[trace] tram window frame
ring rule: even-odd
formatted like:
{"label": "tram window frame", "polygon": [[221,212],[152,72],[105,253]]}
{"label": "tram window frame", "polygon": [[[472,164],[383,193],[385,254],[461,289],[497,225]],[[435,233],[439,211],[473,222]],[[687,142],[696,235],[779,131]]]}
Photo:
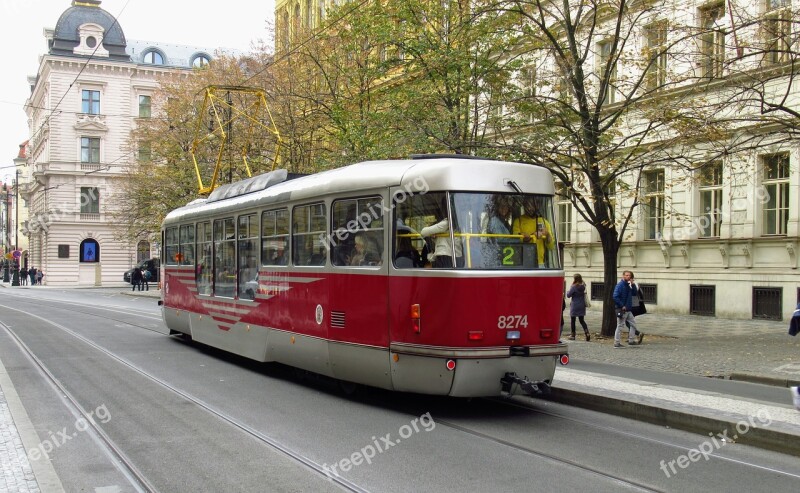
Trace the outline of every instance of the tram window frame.
{"label": "tram window frame", "polygon": [[261,235],[261,266],[286,266],[288,262],[289,242],[290,233],[289,226],[289,212],[288,208],[283,208],[263,211],[261,216],[262,220]]}
{"label": "tram window frame", "polygon": [[177,226],[165,228],[165,237],[164,244],[166,264],[169,265],[179,265],[178,258],[180,241],[179,240],[179,227]]}
{"label": "tram window frame", "polygon": [[218,218],[213,221],[214,255],[214,296],[229,298],[234,298],[236,287],[236,223],[233,217]]}
{"label": "tram window frame", "polygon": [[255,212],[250,214],[240,215],[237,220],[237,240],[236,244],[237,258],[237,294],[241,299],[244,295],[245,298],[254,299],[254,292],[247,293],[247,284],[253,281],[257,282],[259,259],[259,251],[258,247],[259,239],[259,215]]}
{"label": "tram window frame", "polygon": [[323,252],[327,249],[326,240],[326,227],[327,221],[326,206],[324,202],[316,202],[314,203],[297,205],[292,208],[292,239],[291,244],[293,265],[302,267],[309,266],[325,266],[327,255]]}
{"label": "tram window frame", "polygon": [[195,232],[195,227],[191,223],[186,225],[180,225],[179,238],[179,253],[180,257],[177,260],[178,265],[194,265],[194,254],[195,240],[194,236]]}
{"label": "tram window frame", "polygon": [[[383,265],[384,251],[385,202],[383,197],[379,195],[371,195],[364,197],[336,199],[331,206],[331,230],[330,247],[331,264],[336,267],[379,267]],[[356,250],[356,243],[361,244],[365,251],[359,254]]]}
{"label": "tram window frame", "polygon": [[197,263],[195,267],[195,278],[199,295],[205,295],[209,296],[213,295],[214,284],[213,267],[214,259],[212,222],[208,221],[197,223],[196,228],[197,253],[198,253]]}

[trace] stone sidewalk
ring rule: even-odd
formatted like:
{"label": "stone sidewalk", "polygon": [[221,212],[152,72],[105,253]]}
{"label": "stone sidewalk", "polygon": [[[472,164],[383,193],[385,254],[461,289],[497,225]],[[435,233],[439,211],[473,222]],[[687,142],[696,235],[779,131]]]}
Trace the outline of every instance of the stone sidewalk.
{"label": "stone sidewalk", "polygon": [[601,311],[595,308],[589,309],[585,318],[593,339],[585,343],[580,325],[576,319],[577,333],[576,341],[566,340],[570,333],[570,322],[568,307],[565,311],[565,324],[561,339],[568,342],[570,355],[573,360],[598,362],[707,377],[747,379],[750,375],[756,382],[758,378],[775,379],[777,384],[800,381],[800,337],[788,336],[788,321],[733,320],[687,315],[660,315],[656,312],[637,317],[637,325],[645,334],[642,346],[613,349],[613,338],[603,339],[599,336],[601,325]]}

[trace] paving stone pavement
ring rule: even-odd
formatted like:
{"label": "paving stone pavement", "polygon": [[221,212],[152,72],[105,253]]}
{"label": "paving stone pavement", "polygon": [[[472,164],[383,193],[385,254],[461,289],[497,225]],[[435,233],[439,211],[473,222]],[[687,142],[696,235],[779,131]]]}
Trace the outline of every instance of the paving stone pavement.
{"label": "paving stone pavement", "polygon": [[[642,345],[620,349],[613,348],[613,337],[604,339],[599,336],[601,325],[601,311],[593,308],[588,310],[585,319],[592,335],[592,342],[584,342],[580,325],[576,323],[577,329],[576,341],[568,341],[570,356],[573,361],[589,361],[701,376],[728,378],[734,373],[751,373],[800,380],[800,336],[794,337],[788,335],[788,316],[786,321],[742,320],[732,320],[698,316],[649,313],[636,318],[637,323],[645,335]],[[565,324],[561,340],[566,340],[570,333],[570,313],[565,309]]]}
{"label": "paving stone pavement", "polygon": [[0,492],[29,493],[37,493],[41,491],[34,475],[33,470],[29,462],[21,439],[13,420],[3,391],[0,388],[0,464],[2,464],[2,474],[0,474]]}

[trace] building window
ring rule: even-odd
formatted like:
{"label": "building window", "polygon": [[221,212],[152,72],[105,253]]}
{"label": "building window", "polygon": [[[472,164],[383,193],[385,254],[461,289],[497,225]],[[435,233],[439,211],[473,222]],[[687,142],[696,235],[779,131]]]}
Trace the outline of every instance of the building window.
{"label": "building window", "polygon": [[605,291],[605,284],[602,282],[591,282],[590,288],[591,296],[591,300],[603,300]]}
{"label": "building window", "polygon": [[161,53],[156,51],[152,50],[146,52],[143,57],[143,63],[147,64],[158,65],[164,65],[164,59]]}
{"label": "building window", "polygon": [[766,0],[766,9],[767,13],[765,17],[763,29],[765,47],[765,61],[769,64],[776,64],[788,61],[792,48],[792,25],[793,21],[790,7],[791,3],[790,0]]}
{"label": "building window", "polygon": [[59,244],[58,247],[58,258],[61,259],[66,259],[70,258],[70,245],[64,244]]}
{"label": "building window", "polygon": [[690,285],[690,313],[696,315],[711,316],[715,315],[715,285]]}
{"label": "building window", "polygon": [[558,184],[556,189],[557,211],[557,237],[560,242],[571,242],[572,218],[572,210],[573,206],[571,202],[571,190],[562,184]]}
{"label": "building window", "polygon": [[645,239],[659,239],[663,233],[664,217],[664,169],[645,172],[644,179],[645,195],[643,204],[645,215]]}
{"label": "building window", "polygon": [[790,161],[788,152],[762,156],[764,175],[763,185],[766,193],[766,201],[763,208],[764,216],[764,235],[786,235],[789,212],[789,167]]}
{"label": "building window", "polygon": [[195,68],[204,68],[208,66],[210,62],[210,58],[204,55],[197,55],[192,61],[192,66]]}
{"label": "building window", "polygon": [[640,292],[639,294],[641,299],[648,304],[657,305],[657,284],[638,283],[638,285]]}
{"label": "building window", "polygon": [[752,298],[752,318],[757,319],[782,320],[782,288],[768,287],[753,287]]}
{"label": "building window", "polygon": [[137,264],[141,263],[141,262],[150,258],[150,243],[144,240],[140,240],[137,245]]}
{"label": "building window", "polygon": [[99,163],[100,161],[99,157],[100,149],[100,138],[82,137],[81,140],[81,163]]}
{"label": "building window", "polygon": [[[616,90],[617,68],[616,63],[612,62],[611,72],[608,77],[608,85],[600,98],[603,103],[608,104],[612,104],[616,102]],[[601,42],[598,46],[599,59],[598,62],[598,73],[601,77],[604,75],[611,57],[611,52],[613,45],[612,40]]]}
{"label": "building window", "polygon": [[152,157],[152,153],[151,144],[148,142],[140,142],[138,149],[138,160],[141,162],[147,162],[151,161]]}
{"label": "building window", "polygon": [[725,55],[725,32],[721,25],[724,18],[724,3],[720,2],[715,4],[704,7],[700,9],[701,34],[701,58],[702,76],[708,78],[716,78],[721,77],[723,64]]}
{"label": "building window", "polygon": [[647,27],[646,32],[647,51],[649,60],[649,64],[646,70],[645,82],[647,90],[659,90],[666,84],[667,62],[667,27],[665,22],[658,22]]}
{"label": "building window", "polygon": [[99,214],[100,209],[99,204],[100,199],[98,188],[94,187],[81,187],[80,208],[81,214]]}
{"label": "building window", "polygon": [[147,95],[139,95],[139,118],[151,118],[151,96]]}
{"label": "building window", "polygon": [[722,161],[715,161],[706,168],[701,171],[700,182],[699,186],[701,207],[700,232],[700,237],[719,237],[722,220]]}
{"label": "building window", "polygon": [[87,239],[80,243],[80,257],[79,261],[83,263],[92,263],[99,262],[99,245],[96,240],[91,239]]}
{"label": "building window", "polygon": [[82,90],[82,113],[89,114],[100,114],[100,91],[94,90]]}

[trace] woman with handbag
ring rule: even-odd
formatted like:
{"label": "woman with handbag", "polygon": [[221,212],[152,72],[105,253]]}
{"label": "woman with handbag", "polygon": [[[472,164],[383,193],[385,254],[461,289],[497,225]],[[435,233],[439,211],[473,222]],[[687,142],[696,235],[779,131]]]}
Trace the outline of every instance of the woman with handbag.
{"label": "woman with handbag", "polygon": [[586,300],[587,293],[586,288],[586,284],[584,283],[580,274],[575,274],[573,283],[565,296],[571,299],[570,309],[571,325],[571,334],[568,340],[575,340],[576,334],[576,319],[577,317],[584,331],[586,342],[590,341],[590,334],[586,323],[584,319],[587,305]]}
{"label": "woman with handbag", "polygon": [[[631,314],[635,317],[637,317],[646,313],[646,310],[644,302],[642,299],[641,290],[635,282],[633,273],[631,273],[631,281],[636,289],[637,295],[633,297],[633,305],[631,310]],[[645,334],[638,329],[638,323],[636,331],[635,329],[635,334],[637,338],[637,343],[641,345]],[[626,321],[626,326],[630,329],[630,324]]]}

